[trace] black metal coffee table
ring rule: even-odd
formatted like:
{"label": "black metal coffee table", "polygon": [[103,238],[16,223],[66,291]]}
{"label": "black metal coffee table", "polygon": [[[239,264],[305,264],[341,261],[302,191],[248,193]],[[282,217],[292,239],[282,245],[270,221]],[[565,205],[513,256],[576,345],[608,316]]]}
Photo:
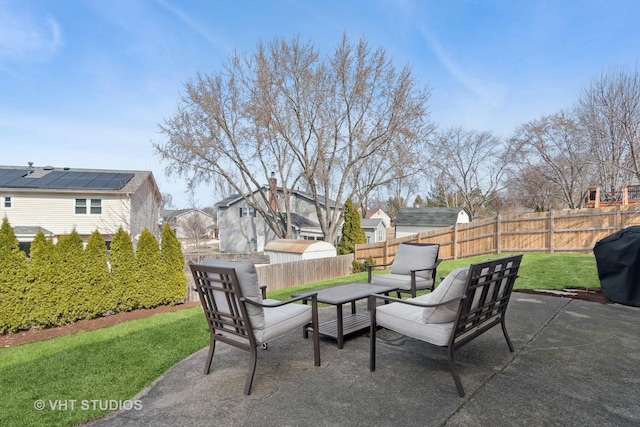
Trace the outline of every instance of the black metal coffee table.
{"label": "black metal coffee table", "polygon": [[[303,297],[308,294],[312,294],[317,293],[317,301],[320,303],[335,305],[337,309],[337,314],[336,319],[319,324],[318,330],[319,334],[331,337],[337,340],[337,345],[339,349],[343,348],[345,336],[364,330],[368,329],[370,324],[370,315],[356,313],[356,301],[366,298],[372,294],[387,294],[398,289],[396,287],[355,282],[307,292],[292,294],[292,297]],[[342,304],[351,303],[351,314],[343,315]],[[304,331],[306,336],[310,326],[306,326]],[[308,300],[304,300],[305,305]]]}

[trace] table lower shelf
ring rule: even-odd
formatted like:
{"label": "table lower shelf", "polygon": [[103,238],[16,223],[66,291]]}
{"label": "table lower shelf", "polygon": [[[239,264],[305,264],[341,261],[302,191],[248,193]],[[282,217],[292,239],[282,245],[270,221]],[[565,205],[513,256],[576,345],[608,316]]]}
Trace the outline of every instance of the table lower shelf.
{"label": "table lower shelf", "polygon": [[[370,323],[370,319],[369,315],[355,313],[343,316],[343,337],[369,328]],[[339,335],[337,325],[337,320],[330,320],[319,325],[318,333],[323,335],[331,337],[337,340],[339,339]]]}

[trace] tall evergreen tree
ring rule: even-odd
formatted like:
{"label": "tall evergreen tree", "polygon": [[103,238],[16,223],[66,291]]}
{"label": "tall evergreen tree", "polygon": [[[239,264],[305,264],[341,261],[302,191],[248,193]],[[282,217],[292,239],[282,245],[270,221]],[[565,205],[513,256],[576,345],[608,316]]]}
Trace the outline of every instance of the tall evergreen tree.
{"label": "tall evergreen tree", "polygon": [[164,293],[162,283],[167,278],[163,278],[163,272],[160,263],[160,254],[158,242],[153,234],[147,228],[141,232],[136,251],[137,270],[139,275],[138,284],[140,306],[144,308],[151,308],[160,305],[162,302]]}
{"label": "tall evergreen tree", "polygon": [[60,236],[58,241],[55,246],[56,274],[56,292],[59,296],[58,303],[60,324],[67,324],[83,318],[85,313],[83,308],[85,304],[82,290],[84,285],[84,265],[83,242],[80,236],[74,228],[70,234]]}
{"label": "tall evergreen tree", "polygon": [[84,253],[84,268],[85,284],[83,290],[86,303],[85,310],[87,318],[93,318],[101,315],[109,310],[113,309],[115,305],[112,299],[110,277],[107,259],[107,252],[106,244],[102,235],[96,229],[89,237]]}
{"label": "tall evergreen tree", "polygon": [[116,311],[125,311],[137,307],[139,303],[137,288],[137,269],[134,248],[130,237],[121,227],[115,234],[110,247],[110,255],[112,290],[114,298],[117,302],[116,307]]}
{"label": "tall evergreen tree", "polygon": [[164,298],[164,304],[175,304],[185,299],[187,282],[187,278],[184,268],[184,255],[179,240],[167,222],[162,228],[161,249],[161,263],[164,270],[163,278]]}
{"label": "tall evergreen tree", "polygon": [[342,236],[337,247],[337,254],[345,254],[354,253],[356,244],[367,242],[366,235],[361,227],[360,217],[358,212],[353,205],[351,198],[346,200],[344,207],[344,221],[342,229]]}
{"label": "tall evergreen tree", "polygon": [[55,263],[54,244],[52,240],[46,238],[42,230],[38,230],[30,247],[30,260],[28,265],[27,278],[29,289],[29,299],[31,304],[30,321],[30,325],[40,328],[52,326],[57,324],[57,308],[55,272],[57,268]]}
{"label": "tall evergreen tree", "polygon": [[0,227],[0,334],[10,330],[14,331],[28,326],[29,308],[27,293],[27,258],[25,253],[20,250],[18,241],[13,230],[5,216]]}

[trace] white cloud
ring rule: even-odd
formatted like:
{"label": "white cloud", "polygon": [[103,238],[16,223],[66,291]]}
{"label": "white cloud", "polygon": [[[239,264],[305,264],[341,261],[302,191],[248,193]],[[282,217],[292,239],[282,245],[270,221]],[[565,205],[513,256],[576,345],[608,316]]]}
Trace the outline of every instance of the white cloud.
{"label": "white cloud", "polygon": [[0,12],[0,61],[16,61],[39,62],[46,61],[58,52],[63,43],[62,33],[59,23],[51,16],[42,19],[38,19],[27,12],[17,12],[10,9],[6,3],[1,3]]}
{"label": "white cloud", "polygon": [[436,38],[426,27],[422,26],[421,31],[429,47],[439,61],[451,75],[455,79],[467,90],[471,92],[478,100],[478,103],[483,105],[483,108],[497,108],[503,104],[507,90],[504,85],[481,79],[457,63],[449,54]]}
{"label": "white cloud", "polygon": [[229,52],[233,50],[232,46],[227,41],[213,35],[201,25],[180,9],[163,0],[156,0],[156,3],[164,8],[185,24],[193,31],[208,41],[217,48],[223,51]]}

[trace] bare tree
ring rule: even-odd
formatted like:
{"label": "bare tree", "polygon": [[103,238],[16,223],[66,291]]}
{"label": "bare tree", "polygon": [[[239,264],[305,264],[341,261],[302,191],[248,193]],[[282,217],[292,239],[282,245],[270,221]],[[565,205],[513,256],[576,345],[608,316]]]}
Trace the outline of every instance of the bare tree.
{"label": "bare tree", "polygon": [[174,208],[173,199],[172,195],[169,193],[163,193],[161,194],[162,198],[161,209],[172,209]]}
{"label": "bare tree", "polygon": [[[397,162],[402,161],[406,170],[416,161],[420,146],[431,130],[426,105],[430,95],[428,88],[417,88],[409,68],[397,71],[383,49],[372,50],[364,39],[352,46],[345,34],[331,57],[323,59],[311,43],[303,44],[297,38],[289,42],[278,38],[266,45],[260,43],[252,56],[235,54],[223,66],[223,71],[213,76],[200,75],[185,84],[186,93],[174,116],[160,126],[168,140],[154,144],[157,153],[168,162],[167,173],[185,176],[191,183],[210,182],[220,176],[253,208],[279,237],[288,237],[292,234],[290,194],[293,189],[304,188],[314,202],[318,220],[326,241],[334,242],[341,223],[341,209],[328,209],[335,202],[337,206],[357,192],[360,204],[376,188],[402,176],[395,175]],[[271,175],[274,171],[283,195],[274,207],[268,200],[268,192],[256,191]],[[385,163],[375,170],[364,170],[373,163]]]}
{"label": "bare tree", "polygon": [[628,184],[633,177],[640,181],[640,75],[637,67],[629,71],[622,69],[614,70],[604,73],[585,90],[579,100],[579,109],[580,121],[591,141],[591,152],[590,161],[596,163],[599,176],[599,184],[609,191],[619,190],[622,186]]}
{"label": "bare tree", "polygon": [[[511,159],[510,163],[514,172],[513,176],[520,181],[520,188],[535,191],[531,196],[537,196],[538,201],[550,206],[554,205],[553,200],[544,200],[549,195],[558,195],[564,206],[573,209],[582,207],[584,203],[584,194],[591,178],[592,168],[588,160],[590,156],[588,143],[573,116],[563,111],[534,120],[519,127],[509,142],[515,154]],[[541,195],[536,189],[542,190]],[[546,193],[540,201],[540,196]]]}
{"label": "bare tree", "polygon": [[555,183],[547,178],[552,172],[545,172],[546,165],[542,164],[537,165],[522,165],[511,170],[510,177],[507,184],[507,199],[516,205],[527,208],[533,211],[549,211],[553,209],[559,209],[566,206],[566,201],[564,200],[563,193]]}
{"label": "bare tree", "polygon": [[452,187],[459,196],[464,205],[474,217],[487,208],[491,200],[501,188],[506,164],[501,158],[503,154],[499,138],[488,132],[481,132],[457,127],[441,132],[437,138],[430,142],[431,158],[428,163],[429,168],[424,170],[425,174],[435,181],[440,181],[443,185]]}

